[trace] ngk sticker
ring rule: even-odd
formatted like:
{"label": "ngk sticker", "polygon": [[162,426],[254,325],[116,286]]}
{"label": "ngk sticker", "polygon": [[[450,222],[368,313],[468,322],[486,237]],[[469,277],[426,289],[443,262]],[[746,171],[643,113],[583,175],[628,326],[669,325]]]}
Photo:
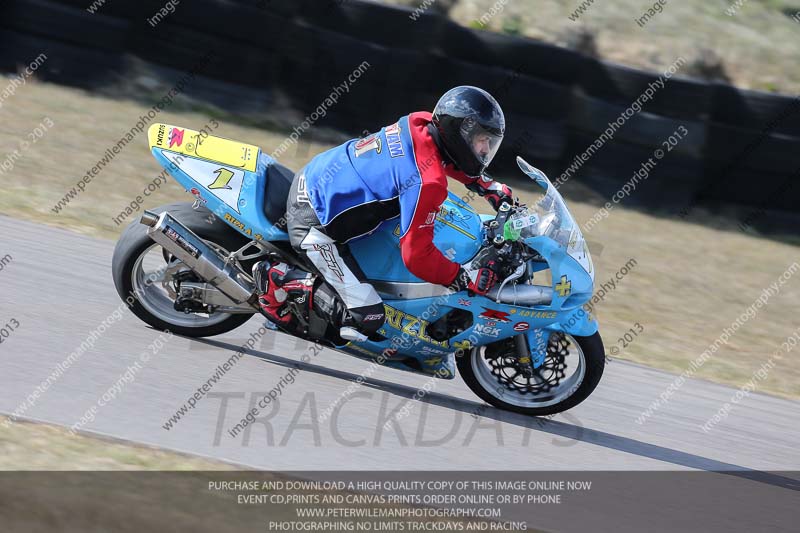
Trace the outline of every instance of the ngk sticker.
{"label": "ngk sticker", "polygon": [[498,337],[500,332],[500,328],[488,326],[484,325],[478,324],[475,327],[475,331],[480,334],[492,337]]}

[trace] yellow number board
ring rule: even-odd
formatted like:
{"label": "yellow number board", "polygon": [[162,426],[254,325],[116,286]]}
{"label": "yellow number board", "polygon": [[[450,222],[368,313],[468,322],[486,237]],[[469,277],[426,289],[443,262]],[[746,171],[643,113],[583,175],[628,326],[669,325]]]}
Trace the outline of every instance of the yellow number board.
{"label": "yellow number board", "polygon": [[[166,124],[153,124],[148,131],[148,137],[150,148],[159,148],[190,156],[215,162],[252,172],[256,171],[257,160],[260,149],[256,146],[210,135],[186,128],[180,128]],[[219,180],[228,177],[220,175]]]}

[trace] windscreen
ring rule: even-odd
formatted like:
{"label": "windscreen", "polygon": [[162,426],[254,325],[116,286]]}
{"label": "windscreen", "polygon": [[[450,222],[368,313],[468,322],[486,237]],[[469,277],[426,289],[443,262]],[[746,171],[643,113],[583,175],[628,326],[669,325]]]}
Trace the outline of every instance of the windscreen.
{"label": "windscreen", "polygon": [[559,192],[550,182],[542,172],[519,159],[521,168],[542,187],[546,187],[546,191],[542,198],[532,206],[518,208],[516,212],[509,220],[506,226],[511,234],[522,239],[539,236],[545,236],[554,240],[594,278],[593,266],[588,248],[579,226],[572,216]]}

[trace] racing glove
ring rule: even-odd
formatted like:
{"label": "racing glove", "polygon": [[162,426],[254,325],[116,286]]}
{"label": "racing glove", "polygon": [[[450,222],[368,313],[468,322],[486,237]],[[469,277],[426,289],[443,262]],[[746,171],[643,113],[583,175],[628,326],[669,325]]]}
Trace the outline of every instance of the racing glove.
{"label": "racing glove", "polygon": [[513,192],[507,185],[495,181],[487,174],[485,174],[471,183],[467,185],[468,189],[485,198],[491,204],[495,211],[499,210],[500,205],[504,202],[514,205]]}
{"label": "racing glove", "polygon": [[460,267],[457,275],[454,281],[450,284],[449,288],[454,292],[459,292],[464,290],[468,290],[471,296],[473,294],[486,295],[497,282],[497,276],[491,268],[487,267],[478,268],[474,281],[464,268]]}

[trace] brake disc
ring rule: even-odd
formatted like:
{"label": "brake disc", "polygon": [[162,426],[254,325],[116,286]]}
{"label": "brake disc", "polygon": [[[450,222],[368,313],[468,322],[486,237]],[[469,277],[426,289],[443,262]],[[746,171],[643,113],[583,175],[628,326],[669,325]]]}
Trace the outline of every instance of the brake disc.
{"label": "brake disc", "polygon": [[562,333],[552,333],[550,337],[544,363],[538,368],[534,369],[533,375],[529,377],[524,377],[512,343],[505,343],[496,350],[487,349],[484,356],[498,382],[505,387],[523,394],[539,395],[548,392],[559,385],[561,381],[566,375],[566,357],[569,353],[570,343]]}

